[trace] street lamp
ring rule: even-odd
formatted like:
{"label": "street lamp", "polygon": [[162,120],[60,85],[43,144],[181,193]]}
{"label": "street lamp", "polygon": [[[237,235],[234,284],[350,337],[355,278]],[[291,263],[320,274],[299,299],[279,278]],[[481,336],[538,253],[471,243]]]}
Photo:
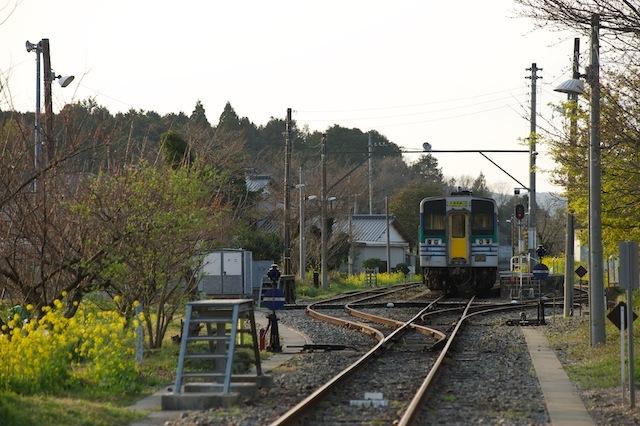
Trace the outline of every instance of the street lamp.
{"label": "street lamp", "polygon": [[[25,45],[27,52],[36,52],[36,104],[34,116],[34,166],[36,174],[40,169],[40,162],[42,146],[42,129],[40,123],[40,115],[41,107],[40,103],[41,95],[41,56],[42,54],[45,70],[44,76],[45,88],[45,116],[47,127],[47,137],[52,138],[52,117],[51,80],[58,79],[61,87],[66,87],[74,80],[74,76],[70,76],[56,75],[51,68],[49,45],[49,39],[43,39],[36,44],[26,41]],[[34,178],[34,191],[36,188],[36,182]],[[48,153],[53,156],[53,151]],[[53,146],[49,147],[52,151]]]}
{"label": "street lamp", "polygon": [[[603,257],[601,219],[601,168],[600,127],[599,37],[600,14],[591,14],[591,39],[590,66],[587,71],[586,78],[591,87],[590,102],[590,136],[589,151],[590,155],[589,166],[589,226],[590,280],[589,290],[590,294],[590,317],[592,345],[599,345],[605,343],[604,307]],[[584,84],[579,79],[573,78],[559,85],[556,91],[577,96],[584,93]]]}
{"label": "street lamp", "polygon": [[66,76],[58,75],[56,76],[54,71],[52,68],[51,73],[52,79],[57,79],[59,80],[59,84],[62,88],[66,87],[73,81],[75,77],[72,75]]}

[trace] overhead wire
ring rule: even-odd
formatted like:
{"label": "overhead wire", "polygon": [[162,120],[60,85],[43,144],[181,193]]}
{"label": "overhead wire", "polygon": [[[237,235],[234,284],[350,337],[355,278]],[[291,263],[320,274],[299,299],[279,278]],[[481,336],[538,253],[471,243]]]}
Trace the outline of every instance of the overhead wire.
{"label": "overhead wire", "polygon": [[337,121],[338,120],[348,121],[365,120],[378,120],[383,119],[416,116],[441,112],[452,111],[463,109],[471,108],[475,106],[499,102],[510,98],[513,94],[508,95],[510,96],[505,96],[498,98],[485,100],[468,104],[451,106],[443,108],[420,111],[408,112],[399,114],[383,115],[379,116],[339,117],[312,118],[304,120],[308,122]]}
{"label": "overhead wire", "polygon": [[474,99],[481,97],[494,95],[495,94],[504,93],[519,89],[519,87],[502,90],[458,98],[444,99],[420,103],[399,105],[358,108],[330,110],[315,110],[297,109],[294,111],[301,113],[329,113],[352,112],[395,109],[410,108],[429,105],[454,102],[463,100]]}

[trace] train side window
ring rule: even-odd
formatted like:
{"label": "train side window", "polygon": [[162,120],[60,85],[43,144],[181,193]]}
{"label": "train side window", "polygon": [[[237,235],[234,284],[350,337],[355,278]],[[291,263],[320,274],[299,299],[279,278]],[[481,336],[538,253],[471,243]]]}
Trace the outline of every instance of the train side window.
{"label": "train side window", "polygon": [[466,236],[465,229],[466,220],[465,215],[461,214],[452,214],[452,227],[451,231],[452,233],[452,238],[463,238]]}

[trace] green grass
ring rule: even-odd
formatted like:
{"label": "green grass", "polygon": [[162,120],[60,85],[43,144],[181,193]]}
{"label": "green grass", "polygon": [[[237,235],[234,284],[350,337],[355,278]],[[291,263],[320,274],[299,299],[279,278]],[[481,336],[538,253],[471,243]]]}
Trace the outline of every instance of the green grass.
{"label": "green grass", "polygon": [[[606,318],[606,344],[591,348],[589,337],[589,317],[585,317],[569,319],[557,318],[554,326],[546,331],[553,348],[565,353],[565,369],[572,381],[576,382],[584,389],[608,388],[620,385],[620,333]],[[636,322],[634,333],[635,352],[640,354],[640,334],[638,330],[638,321]],[[635,358],[635,370],[636,380],[640,379],[640,359]]]}
{"label": "green grass", "polygon": [[126,425],[134,421],[145,417],[145,413],[134,411],[104,403],[89,402],[84,400],[49,396],[23,396],[8,392],[0,392],[0,423],[4,426],[38,426],[43,424],[72,426],[79,425],[111,426]]}
{"label": "green grass", "polygon": [[[152,350],[146,347],[135,392],[125,394],[106,391],[98,391],[94,388],[79,383],[53,395],[19,395],[12,392],[0,392],[0,426],[25,425],[43,425],[43,419],[47,419],[46,423],[50,425],[113,425],[126,425],[137,419],[145,417],[146,413],[137,412],[124,408],[139,400],[174,382],[180,346],[172,341],[170,337],[180,334],[180,319],[178,318],[169,327],[161,348]],[[253,350],[241,348],[236,351],[234,359],[234,373],[244,373],[252,366]],[[243,343],[251,343],[250,336],[244,335]]]}
{"label": "green grass", "polygon": [[[298,282],[296,285],[296,294],[300,301],[312,301],[321,300],[342,293],[353,291],[358,291],[373,287],[368,284],[365,279],[364,274],[354,275],[350,277],[333,274],[330,277],[329,289],[323,289],[314,287],[308,279],[303,283]],[[384,273],[378,275],[377,285],[374,287],[381,287],[405,282],[420,281],[420,277],[407,275],[409,276],[404,277],[400,274],[388,274]]]}

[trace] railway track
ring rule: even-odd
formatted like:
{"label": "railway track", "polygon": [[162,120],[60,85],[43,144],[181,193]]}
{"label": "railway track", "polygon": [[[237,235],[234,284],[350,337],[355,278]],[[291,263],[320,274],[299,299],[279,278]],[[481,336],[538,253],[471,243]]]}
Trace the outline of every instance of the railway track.
{"label": "railway track", "polygon": [[[525,303],[479,303],[474,305],[474,299],[461,303],[450,303],[447,307],[435,309],[444,298],[434,300],[411,316],[407,307],[401,314],[391,308],[383,311],[370,308],[372,301],[398,300],[397,295],[412,291],[412,285],[401,288],[360,292],[309,305],[306,312],[312,317],[338,325],[358,330],[377,339],[378,343],[365,354],[275,421],[271,425],[306,424],[359,424],[371,421],[404,425],[414,424],[423,409],[423,403],[438,375],[441,366],[465,321],[473,317],[511,311],[532,309],[535,302]],[[344,311],[321,309],[339,300],[344,303]],[[365,400],[365,390],[377,393],[373,399]],[[404,298],[424,298],[424,294]]]}
{"label": "railway track", "polygon": [[[272,425],[299,424],[303,423],[318,424],[357,423],[362,422],[363,410],[368,409],[359,405],[364,398],[363,390],[369,386],[374,392],[384,387],[381,400],[377,403],[387,405],[375,408],[376,418],[382,420],[387,419],[391,421],[397,417],[397,406],[404,398],[413,380],[406,370],[422,371],[424,367],[426,348],[444,338],[444,334],[436,330],[415,324],[425,312],[433,307],[437,301],[434,301],[419,311],[409,321],[403,322],[380,315],[368,314],[349,306],[349,313],[361,316],[357,318],[394,330],[385,335],[380,331],[374,334],[380,341],[360,358],[275,421]],[[345,319],[334,317],[331,322],[336,323]],[[372,300],[369,295],[359,301]],[[395,389],[395,394],[390,390]]]}

